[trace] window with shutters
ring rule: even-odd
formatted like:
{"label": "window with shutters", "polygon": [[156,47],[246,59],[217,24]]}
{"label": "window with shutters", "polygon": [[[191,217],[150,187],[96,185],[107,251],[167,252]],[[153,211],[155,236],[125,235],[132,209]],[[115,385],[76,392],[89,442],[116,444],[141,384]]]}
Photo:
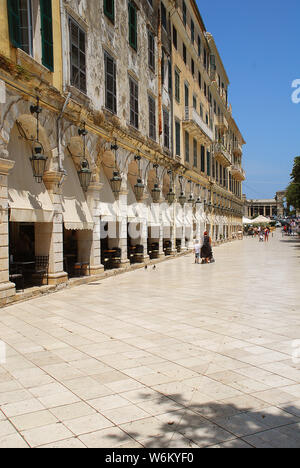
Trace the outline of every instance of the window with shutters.
{"label": "window with shutters", "polygon": [[195,36],[195,28],[193,20],[191,18],[191,40],[192,44],[194,44]]}
{"label": "window with shutters", "polygon": [[179,73],[175,68],[175,98],[178,103],[180,102],[180,77]]}
{"label": "window with shutters", "polygon": [[[52,13],[52,0],[40,0],[41,24],[42,48],[42,64],[51,71],[54,71],[54,64],[53,41]],[[84,53],[85,56],[85,50]]]}
{"label": "window with shutters", "polygon": [[136,128],[137,130],[139,126],[139,110],[138,89],[138,83],[130,77],[129,76],[130,97],[130,124]]}
{"label": "window with shutters", "polygon": [[195,73],[195,66],[194,61],[195,60],[191,59],[191,70],[193,77]]}
{"label": "window with shutters", "polygon": [[185,159],[188,164],[190,160],[190,156],[189,152],[190,154],[189,139],[189,134],[186,130],[185,133]]}
{"label": "window with shutters", "polygon": [[197,169],[198,163],[198,158],[197,145],[197,141],[195,138],[193,141],[193,153],[194,159],[193,163],[194,167],[196,167]]}
{"label": "window with shutters", "polygon": [[153,139],[154,140],[156,140],[156,109],[155,100],[150,96],[148,96],[149,112],[149,137]]}
{"label": "window with shutters", "polygon": [[199,35],[198,36],[198,55],[200,58],[201,54],[201,39]]}
{"label": "window with shutters", "polygon": [[175,120],[175,130],[176,148],[176,155],[179,156],[181,155],[181,133],[180,122],[177,120]]}
{"label": "window with shutters", "polygon": [[201,147],[201,172],[205,173],[205,148],[202,144]]}
{"label": "window with shutters", "polygon": [[211,174],[211,164],[210,153],[211,152],[207,151],[207,175],[210,176]]}
{"label": "window with shutters", "polygon": [[201,74],[202,73],[198,72],[198,83],[200,90],[202,87],[202,79]]}
{"label": "window with shutters", "polygon": [[128,11],[129,31],[129,43],[131,47],[135,50],[137,50],[137,9],[134,3],[135,2],[129,1],[128,4]]}
{"label": "window with shutters", "polygon": [[173,25],[173,44],[176,50],[177,50],[177,31],[175,27]]}
{"label": "window with shutters", "polygon": [[109,18],[112,23],[114,23],[115,19],[114,14],[114,0],[104,0],[104,14]]}
{"label": "window with shutters", "polygon": [[185,44],[183,44],[183,60],[186,65],[187,62],[187,52]]}
{"label": "window with shutters", "polygon": [[169,113],[165,108],[163,111],[164,130],[164,147],[168,149],[170,148],[170,126],[169,117]]}
{"label": "window with shutters", "polygon": [[104,57],[105,63],[105,107],[113,113],[117,113],[117,98],[116,75],[116,63],[114,59],[105,51]]}
{"label": "window with shutters", "polygon": [[8,19],[9,27],[10,40],[13,46],[21,49],[25,51],[28,55],[33,55],[33,43],[32,20],[32,5],[31,0],[7,0]]}
{"label": "window with shutters", "polygon": [[79,26],[77,22],[70,17],[69,20],[70,47],[70,79],[71,85],[77,88],[84,93],[86,93],[86,34],[84,30]]}
{"label": "window with shutters", "polygon": [[183,12],[183,22],[186,27],[187,21],[187,9],[185,1],[183,0],[182,10]]}
{"label": "window with shutters", "polygon": [[152,71],[155,71],[155,37],[153,33],[149,30],[148,33],[148,64]]}

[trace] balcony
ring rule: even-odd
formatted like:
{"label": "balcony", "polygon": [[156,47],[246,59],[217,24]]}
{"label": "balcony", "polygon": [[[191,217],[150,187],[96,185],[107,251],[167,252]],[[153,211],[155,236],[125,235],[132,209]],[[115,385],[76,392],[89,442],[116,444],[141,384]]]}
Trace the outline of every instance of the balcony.
{"label": "balcony", "polygon": [[232,157],[222,143],[216,143],[214,146],[214,153],[216,160],[218,160],[222,165],[226,167],[230,167],[232,164]]}
{"label": "balcony", "polygon": [[190,135],[196,139],[202,144],[207,145],[211,145],[214,139],[214,135],[212,130],[204,123],[202,119],[194,108],[186,107],[185,114],[183,122],[183,126],[184,130],[188,131]]}
{"label": "balcony", "polygon": [[233,148],[233,154],[236,156],[241,157],[243,153],[242,148],[243,147],[239,144],[235,144]]}
{"label": "balcony", "polygon": [[231,166],[231,174],[239,181],[244,181],[246,178],[246,174],[244,170],[239,165],[235,164]]}
{"label": "balcony", "polygon": [[215,125],[219,131],[220,130],[222,134],[226,133],[228,130],[228,123],[224,116],[223,115],[219,115],[216,117],[216,121]]}

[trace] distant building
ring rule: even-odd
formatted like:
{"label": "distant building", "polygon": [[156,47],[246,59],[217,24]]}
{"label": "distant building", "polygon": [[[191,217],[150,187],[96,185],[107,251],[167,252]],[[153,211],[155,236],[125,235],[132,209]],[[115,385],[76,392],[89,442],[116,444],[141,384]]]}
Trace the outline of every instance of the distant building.
{"label": "distant building", "polygon": [[285,191],[281,191],[276,193],[275,199],[246,199],[245,194],[244,197],[245,202],[244,205],[244,212],[245,216],[251,219],[260,215],[271,218],[275,217],[283,217],[285,213],[285,209],[284,202],[286,193]]}

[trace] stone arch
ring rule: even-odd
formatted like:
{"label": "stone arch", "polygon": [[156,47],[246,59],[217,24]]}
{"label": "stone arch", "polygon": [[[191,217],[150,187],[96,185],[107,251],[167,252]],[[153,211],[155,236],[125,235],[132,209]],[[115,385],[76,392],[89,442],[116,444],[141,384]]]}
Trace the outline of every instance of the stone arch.
{"label": "stone arch", "polygon": [[[26,124],[26,133],[28,132],[36,137],[36,131],[34,132],[34,127],[36,130],[36,117],[30,113],[30,106],[36,103],[27,101],[8,92],[7,95],[7,102],[1,113],[0,130],[0,144],[2,148],[8,145],[10,138],[10,134],[17,120]],[[45,151],[47,150],[52,159],[52,152],[57,146],[56,136],[55,115],[51,112],[41,106],[43,111],[40,115],[40,120],[41,138],[43,138],[42,144],[46,147]]]}

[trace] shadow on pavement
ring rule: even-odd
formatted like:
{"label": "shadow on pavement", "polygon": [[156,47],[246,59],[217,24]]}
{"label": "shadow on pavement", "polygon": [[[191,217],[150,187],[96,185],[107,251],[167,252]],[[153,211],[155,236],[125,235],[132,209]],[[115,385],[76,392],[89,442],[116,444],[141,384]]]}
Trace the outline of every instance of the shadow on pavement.
{"label": "shadow on pavement", "polygon": [[[121,425],[121,429],[147,448],[163,448],[206,447],[219,445],[230,448],[251,448],[255,447],[268,448],[300,448],[300,433],[299,429],[300,417],[300,409],[289,403],[281,409],[262,402],[262,406],[268,406],[267,408],[255,410],[233,404],[215,403],[200,404],[189,402],[179,394],[160,395],[156,400],[152,400],[153,406],[157,405],[157,412],[164,413],[164,405],[166,410],[165,414],[154,416],[149,415],[147,419],[135,421],[129,424]],[[123,437],[111,436],[111,438],[118,442],[128,441],[126,433]],[[149,397],[146,392],[140,395],[149,405]],[[173,411],[167,412],[171,402]],[[139,406],[143,409],[143,402]],[[194,397],[197,398],[197,391]]]}

